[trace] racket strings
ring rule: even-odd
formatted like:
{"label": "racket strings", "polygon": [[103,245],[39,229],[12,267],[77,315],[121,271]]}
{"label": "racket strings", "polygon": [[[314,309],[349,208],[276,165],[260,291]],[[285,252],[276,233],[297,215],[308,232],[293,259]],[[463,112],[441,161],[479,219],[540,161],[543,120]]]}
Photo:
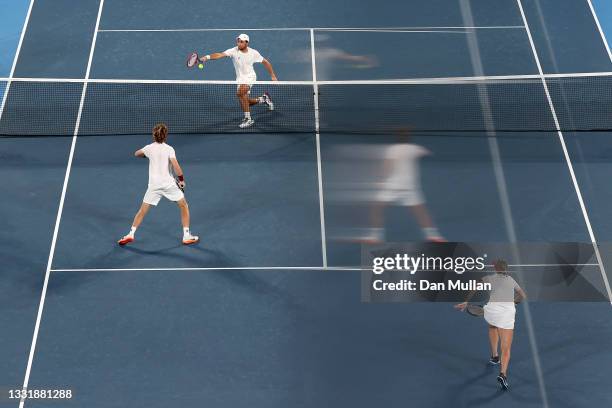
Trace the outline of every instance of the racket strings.
{"label": "racket strings", "polygon": [[198,54],[194,52],[190,54],[187,61],[187,65],[188,67],[192,67],[197,63],[198,59]]}

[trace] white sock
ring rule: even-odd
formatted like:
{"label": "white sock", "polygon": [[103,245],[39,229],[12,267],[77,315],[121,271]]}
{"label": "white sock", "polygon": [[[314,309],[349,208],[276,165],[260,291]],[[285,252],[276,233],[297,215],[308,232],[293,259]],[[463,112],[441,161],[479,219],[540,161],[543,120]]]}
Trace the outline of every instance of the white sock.
{"label": "white sock", "polygon": [[190,235],[189,227],[185,227],[184,226],[183,231],[184,236],[186,236]]}
{"label": "white sock", "polygon": [[250,112],[244,112],[244,117],[248,119],[251,119],[251,115]]}
{"label": "white sock", "polygon": [[132,226],[129,234],[128,235],[133,237],[136,231],[137,227]]}

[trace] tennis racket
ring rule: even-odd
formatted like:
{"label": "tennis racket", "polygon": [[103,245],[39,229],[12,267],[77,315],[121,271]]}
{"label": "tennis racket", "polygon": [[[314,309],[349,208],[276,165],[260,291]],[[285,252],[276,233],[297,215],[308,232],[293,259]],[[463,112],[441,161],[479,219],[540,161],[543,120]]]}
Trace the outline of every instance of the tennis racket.
{"label": "tennis racket", "polygon": [[199,59],[198,54],[195,52],[193,52],[189,54],[187,60],[187,67],[190,68],[194,67],[197,63],[198,65]]}
{"label": "tennis racket", "polygon": [[179,181],[178,177],[174,171],[174,169],[171,163],[169,163],[168,166],[169,171],[171,175],[174,179],[177,186],[183,193],[184,191],[184,187],[181,187],[180,181]]}
{"label": "tennis racket", "polygon": [[184,187],[181,187],[180,180],[179,182],[178,177],[175,177],[175,181],[178,188],[183,192],[184,192]]}
{"label": "tennis racket", "polygon": [[476,317],[483,317],[484,315],[484,309],[482,305],[469,304],[465,309],[466,312],[470,315]]}

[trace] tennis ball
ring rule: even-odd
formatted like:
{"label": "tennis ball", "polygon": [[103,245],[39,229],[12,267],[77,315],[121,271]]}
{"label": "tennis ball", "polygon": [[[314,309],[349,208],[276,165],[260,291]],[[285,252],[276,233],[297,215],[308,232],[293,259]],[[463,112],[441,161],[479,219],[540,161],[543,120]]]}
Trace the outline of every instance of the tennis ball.
{"label": "tennis ball", "polygon": [[199,69],[203,69],[204,66],[201,62],[198,66]]}

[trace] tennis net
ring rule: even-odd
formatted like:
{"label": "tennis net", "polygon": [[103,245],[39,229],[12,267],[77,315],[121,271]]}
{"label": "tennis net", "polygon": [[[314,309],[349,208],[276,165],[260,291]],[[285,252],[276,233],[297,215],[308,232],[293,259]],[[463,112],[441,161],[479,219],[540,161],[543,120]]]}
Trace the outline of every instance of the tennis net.
{"label": "tennis net", "polygon": [[[490,130],[491,124],[497,132],[545,132],[558,130],[542,81],[538,76],[464,78],[382,81],[323,81],[315,83],[307,81],[257,82],[250,93],[254,97],[268,91],[276,105],[272,112],[262,104],[251,107],[255,126],[239,130],[238,125],[243,116],[236,98],[236,84],[231,81],[205,81],[71,80],[13,79],[8,90],[0,121],[0,136],[53,135],[73,135],[83,86],[87,82],[78,135],[102,135],[147,134],[156,122],[166,122],[173,133],[272,133],[315,132],[318,124],[320,132],[378,134],[405,128],[423,132],[477,132]],[[570,76],[546,77],[551,100],[558,118],[559,129],[566,131],[599,131],[612,129],[612,75]],[[483,90],[491,113],[487,121],[483,112]]]}

